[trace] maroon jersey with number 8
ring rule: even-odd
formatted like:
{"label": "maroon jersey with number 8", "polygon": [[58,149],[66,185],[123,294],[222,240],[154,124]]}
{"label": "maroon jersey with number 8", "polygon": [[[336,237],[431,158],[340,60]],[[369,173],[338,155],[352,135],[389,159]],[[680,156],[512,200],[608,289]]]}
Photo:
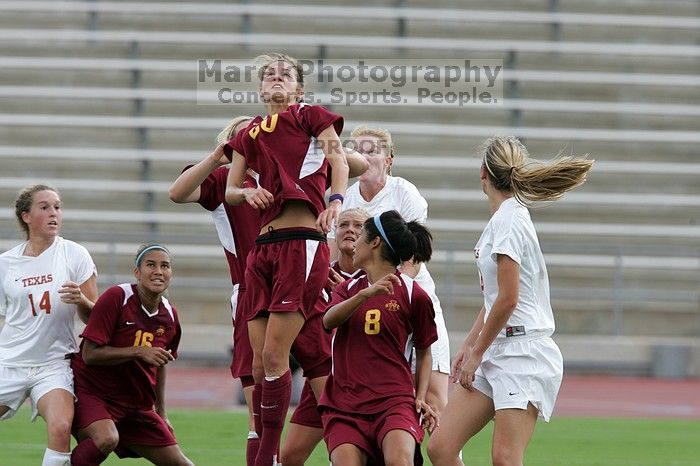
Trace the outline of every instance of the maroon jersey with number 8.
{"label": "maroon jersey with number 8", "polygon": [[[401,286],[395,286],[393,295],[376,295],[366,300],[347,321],[337,328],[333,341],[333,367],[319,404],[347,413],[366,414],[380,413],[397,404],[405,402],[413,402],[415,395],[414,383],[409,361],[412,346],[421,349],[428,348],[437,338],[433,307],[429,296],[411,278],[396,272],[401,281]],[[348,299],[369,286],[368,278],[364,276],[341,283],[335,288],[329,308]]]}

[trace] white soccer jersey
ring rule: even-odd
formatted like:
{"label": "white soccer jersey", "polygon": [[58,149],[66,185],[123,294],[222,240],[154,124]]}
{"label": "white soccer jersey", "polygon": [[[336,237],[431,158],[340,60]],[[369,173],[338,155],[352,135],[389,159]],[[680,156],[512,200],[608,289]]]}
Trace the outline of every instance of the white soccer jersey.
{"label": "white soccer jersey", "polygon": [[22,256],[27,243],[23,243],[0,255],[0,314],[5,315],[5,323],[0,333],[0,365],[19,367],[44,365],[56,360],[64,359],[67,354],[78,351],[74,333],[74,317],[77,305],[62,303],[58,291],[66,281],[72,281],[82,284],[96,273],[96,268],[87,250],[78,244],[57,236],[52,245],[38,257]]}
{"label": "white soccer jersey", "polygon": [[[400,177],[387,176],[386,184],[370,201],[366,201],[360,193],[360,181],[348,188],[343,204],[342,211],[358,207],[366,210],[371,215],[376,215],[386,211],[395,210],[407,221],[417,221],[422,224],[427,223],[427,202],[422,196],[415,185],[407,180]],[[425,264],[421,264],[420,271],[414,279],[430,297],[433,303],[435,314],[442,313],[440,302],[435,291],[435,284]],[[328,237],[334,237],[334,231]]]}
{"label": "white soccer jersey", "polygon": [[[400,177],[387,176],[385,186],[369,201],[365,201],[360,192],[360,185],[359,181],[348,188],[344,200],[342,210],[347,210],[353,208],[362,208],[368,211],[372,216],[390,210],[397,210],[406,221],[417,221],[426,224],[428,203],[421,195],[416,186],[407,180]],[[328,237],[334,237],[334,230]]]}
{"label": "white soccer jersey", "polygon": [[[502,203],[498,210],[494,213],[482,234],[475,248],[475,254],[479,271],[485,306],[485,319],[487,318],[499,292],[497,276],[497,254],[505,254],[519,264],[519,293],[518,302],[514,311],[507,322],[506,327],[511,327],[524,326],[527,334],[539,334],[550,335],[554,332],[555,326],[550,300],[548,274],[535,229],[528,210],[514,198],[509,198]],[[506,328],[504,328],[497,338],[506,338]],[[513,329],[514,337],[522,333],[519,329]]]}

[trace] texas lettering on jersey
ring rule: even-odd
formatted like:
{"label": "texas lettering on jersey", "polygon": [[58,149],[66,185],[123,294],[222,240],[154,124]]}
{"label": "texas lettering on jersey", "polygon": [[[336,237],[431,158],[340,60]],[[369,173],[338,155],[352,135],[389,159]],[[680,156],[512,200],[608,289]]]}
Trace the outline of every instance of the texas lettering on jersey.
{"label": "texas lettering on jersey", "polygon": [[33,286],[45,284],[52,282],[53,280],[52,274],[42,275],[38,276],[23,278],[21,280],[23,287]]}

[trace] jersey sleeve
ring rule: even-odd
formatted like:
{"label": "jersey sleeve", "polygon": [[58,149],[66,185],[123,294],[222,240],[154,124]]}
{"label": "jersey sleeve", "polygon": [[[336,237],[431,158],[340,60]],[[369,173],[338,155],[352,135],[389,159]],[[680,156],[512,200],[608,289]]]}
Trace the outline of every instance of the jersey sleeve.
{"label": "jersey sleeve", "polygon": [[92,275],[96,275],[97,273],[96,267],[87,249],[81,245],[71,242],[70,245],[70,250],[67,255],[70,259],[69,270],[70,279],[80,285],[86,282]]}
{"label": "jersey sleeve", "polygon": [[433,305],[431,300],[427,293],[414,283],[412,291],[411,308],[411,325],[413,332],[414,346],[419,349],[425,349],[434,343],[438,338]]}
{"label": "jersey sleeve", "polygon": [[209,174],[205,180],[200,184],[200,196],[197,202],[204,208],[209,211],[213,211],[214,210],[225,201],[225,197],[226,181],[228,173],[228,169],[224,167],[219,167]]}
{"label": "jersey sleeve", "polygon": [[352,296],[348,290],[348,286],[351,280],[346,280],[336,286],[331,295],[330,301],[326,307],[326,311],[332,307],[348,299]]}
{"label": "jersey sleeve", "polygon": [[316,105],[304,105],[299,107],[301,125],[309,135],[316,137],[327,128],[332,125],[339,136],[342,132],[344,123],[343,117],[326,109],[325,107]]}
{"label": "jersey sleeve", "polygon": [[85,328],[80,336],[85,339],[89,340],[100,346],[107,345],[111,340],[112,334],[115,328],[123,306],[124,292],[119,286],[113,286],[103,293],[98,299],[93,308]]}
{"label": "jersey sleeve", "polygon": [[223,147],[224,153],[230,162],[232,160],[234,151],[240,154],[245,156],[243,145],[243,137],[247,136],[249,132],[249,128],[255,123],[258,123],[260,119],[256,117],[246,128],[239,131],[234,138],[230,139]]}
{"label": "jersey sleeve", "polygon": [[420,193],[415,185],[408,182],[404,182],[402,191],[400,208],[399,212],[406,222],[416,221],[424,225],[427,221],[427,212],[428,206],[427,202]]}
{"label": "jersey sleeve", "polygon": [[516,218],[511,216],[510,218],[499,218],[493,225],[493,244],[491,252],[491,257],[494,262],[497,262],[497,255],[501,254],[509,256],[516,263],[521,264],[525,241],[524,231],[520,228]]}
{"label": "jersey sleeve", "polygon": [[166,347],[165,350],[170,350],[173,357],[177,359],[178,355],[178,351],[179,345],[181,338],[181,327],[176,309],[174,311],[175,320],[174,318],[175,333],[174,337]]}

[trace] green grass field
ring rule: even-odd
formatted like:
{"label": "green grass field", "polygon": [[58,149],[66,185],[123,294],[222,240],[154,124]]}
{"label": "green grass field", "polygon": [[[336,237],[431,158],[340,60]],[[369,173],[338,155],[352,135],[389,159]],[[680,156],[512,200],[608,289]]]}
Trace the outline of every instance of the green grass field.
{"label": "green grass field", "polygon": [[[697,448],[700,437],[700,422],[693,421],[573,418],[554,418],[550,424],[540,423],[526,455],[526,464],[542,466],[610,465],[649,466],[681,466],[700,465]],[[245,465],[246,414],[242,412],[181,410],[171,410],[169,414],[181,445],[189,457],[199,466],[232,466]],[[10,420],[0,423],[0,466],[35,466],[40,464],[45,446],[45,425],[41,419],[32,424],[28,422],[29,411],[26,407]],[[487,428],[464,449],[464,462],[470,466],[485,466],[490,464],[490,447],[491,429]],[[324,444],[319,446],[306,465],[313,466],[328,466]],[[119,460],[113,455],[103,464],[112,465],[136,465],[151,464],[143,460]]]}

